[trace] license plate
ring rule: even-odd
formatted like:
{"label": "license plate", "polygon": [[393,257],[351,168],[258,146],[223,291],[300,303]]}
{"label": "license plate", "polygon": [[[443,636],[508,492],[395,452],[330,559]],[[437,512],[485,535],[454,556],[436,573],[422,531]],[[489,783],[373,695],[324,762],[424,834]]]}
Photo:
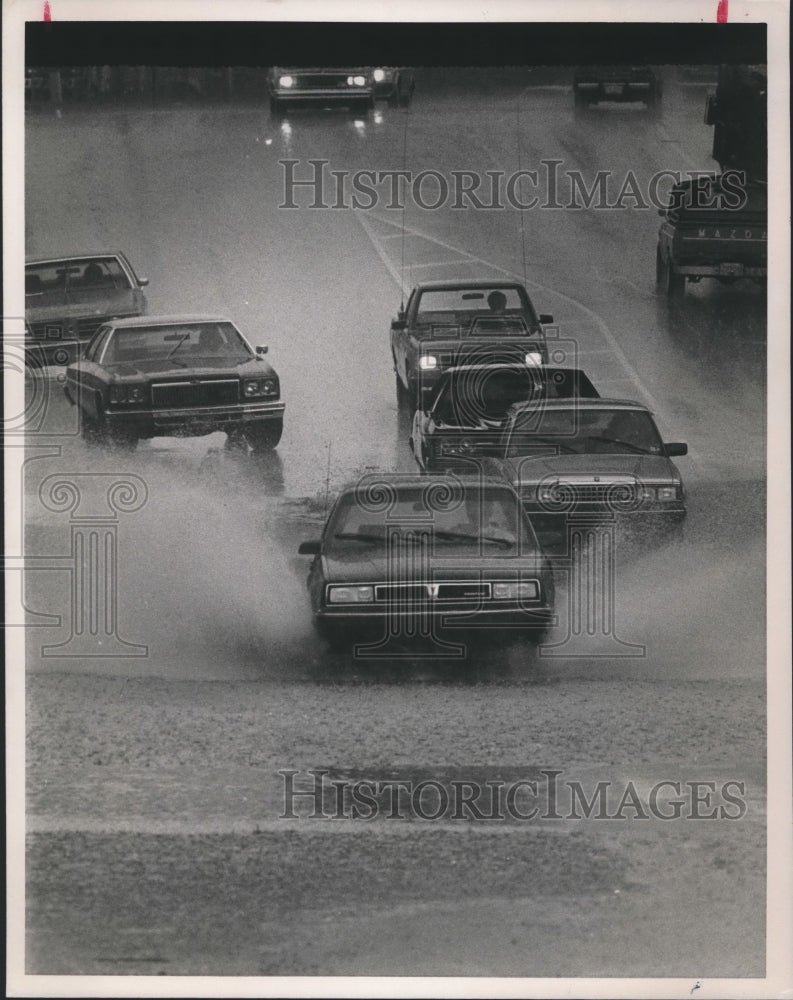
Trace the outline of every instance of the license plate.
{"label": "license plate", "polygon": [[622,84],[616,83],[612,83],[608,84],[605,84],[604,90],[606,95],[611,96],[617,96],[622,94],[623,88]]}
{"label": "license plate", "polygon": [[723,263],[719,265],[719,272],[721,275],[732,276],[737,276],[743,274],[743,265],[739,263]]}

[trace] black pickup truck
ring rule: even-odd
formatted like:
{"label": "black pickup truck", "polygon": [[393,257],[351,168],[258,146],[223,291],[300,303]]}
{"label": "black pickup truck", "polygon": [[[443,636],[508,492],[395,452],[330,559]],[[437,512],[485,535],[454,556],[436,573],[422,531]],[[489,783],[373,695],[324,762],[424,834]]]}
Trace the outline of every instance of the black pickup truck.
{"label": "black pickup truck", "polygon": [[763,284],[767,276],[767,188],[764,182],[744,183],[740,174],[734,171],[720,175],[696,177],[673,186],[668,207],[658,210],[662,218],[657,245],[656,274],[659,291],[671,298],[684,296],[686,282],[698,282],[705,278],[712,278],[724,283],[731,283],[744,278]]}
{"label": "black pickup truck", "polygon": [[398,401],[413,410],[422,404],[447,369],[462,364],[514,363],[531,367],[548,362],[548,351],[543,325],[553,323],[552,315],[537,313],[525,287],[517,282],[508,280],[455,280],[419,283],[413,290],[406,305],[392,322],[390,330],[391,351],[396,379]]}

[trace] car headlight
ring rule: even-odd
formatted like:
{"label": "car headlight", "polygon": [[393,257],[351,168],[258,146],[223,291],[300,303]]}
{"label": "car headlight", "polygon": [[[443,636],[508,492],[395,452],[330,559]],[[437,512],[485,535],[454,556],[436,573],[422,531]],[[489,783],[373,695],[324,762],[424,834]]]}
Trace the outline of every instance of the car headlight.
{"label": "car headlight", "polygon": [[380,68],[374,70],[374,80],[379,83],[385,79],[385,71]]}
{"label": "car headlight", "polygon": [[539,585],[538,581],[527,581],[514,583],[501,582],[493,583],[492,588],[492,598],[495,600],[537,600],[539,597]]}
{"label": "car headlight", "polygon": [[272,397],[278,395],[278,383],[276,379],[271,377],[265,377],[260,379],[251,379],[243,381],[243,397],[247,398],[264,397]]}
{"label": "car headlight", "polygon": [[678,499],[678,491],[676,486],[659,486],[657,489],[657,499],[660,501],[673,501]]}
{"label": "car headlight", "polygon": [[541,365],[543,360],[541,352],[535,350],[526,353],[525,360],[526,365],[530,366]]}
{"label": "car headlight", "polygon": [[422,355],[419,359],[419,367],[424,370],[434,369],[438,367],[438,360],[436,356],[432,355]]}
{"label": "car headlight", "polygon": [[364,585],[359,586],[330,586],[328,589],[328,597],[329,603],[338,604],[343,603],[347,604],[358,603],[370,603],[374,601],[373,586]]}
{"label": "car headlight", "polygon": [[293,77],[289,75],[284,75],[279,78],[279,86],[285,88],[289,88],[293,87],[295,81]]}
{"label": "car headlight", "polygon": [[347,85],[350,86],[363,87],[367,81],[363,75],[355,75],[353,76],[348,76],[347,81]]}
{"label": "car headlight", "polygon": [[110,387],[110,394],[109,399],[112,404],[117,404],[126,405],[143,403],[147,397],[144,386],[128,385],[115,385]]}

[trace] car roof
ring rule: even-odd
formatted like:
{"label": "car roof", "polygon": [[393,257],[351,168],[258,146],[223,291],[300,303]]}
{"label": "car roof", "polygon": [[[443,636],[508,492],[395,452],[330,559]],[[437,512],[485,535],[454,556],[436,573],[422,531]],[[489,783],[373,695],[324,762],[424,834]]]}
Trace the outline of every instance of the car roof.
{"label": "car roof", "polygon": [[457,279],[446,281],[440,280],[421,282],[415,285],[415,291],[440,290],[457,290],[468,289],[477,290],[482,289],[519,288],[525,292],[525,287],[519,281],[502,279],[490,280],[471,280]]}
{"label": "car roof", "polygon": [[110,325],[115,329],[123,329],[155,326],[180,325],[205,322],[219,322],[235,324],[228,317],[206,314],[176,314],[174,315],[147,315],[114,320],[110,318],[105,325]]}
{"label": "car roof", "polygon": [[121,257],[126,260],[126,256],[122,251],[114,249],[100,249],[102,250],[87,251],[66,255],[59,255],[51,257],[46,257],[26,258],[25,266],[54,264],[59,263],[101,257]]}

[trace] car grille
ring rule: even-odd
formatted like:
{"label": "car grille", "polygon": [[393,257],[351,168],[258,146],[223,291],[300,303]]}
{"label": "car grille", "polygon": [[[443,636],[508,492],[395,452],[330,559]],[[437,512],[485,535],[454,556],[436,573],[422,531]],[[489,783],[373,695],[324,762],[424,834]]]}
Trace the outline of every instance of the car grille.
{"label": "car grille", "polygon": [[345,89],[349,88],[347,81],[349,74],[345,73],[341,74],[336,74],[328,73],[326,74],[300,74],[297,78],[297,84],[300,88],[309,89],[328,89],[332,88]]}
{"label": "car grille", "polygon": [[470,582],[406,583],[383,584],[375,586],[375,600],[379,602],[401,603],[425,603],[431,601],[465,601],[490,599],[491,587],[490,582],[472,581]]}
{"label": "car grille", "polygon": [[[643,498],[638,485],[630,483],[616,483],[592,485],[586,484],[572,484],[563,482],[552,487],[552,496],[546,499],[539,498],[539,504],[548,511],[569,509],[570,507],[583,505],[605,507],[613,510],[632,509]],[[521,491],[523,502],[536,502],[537,498],[536,487],[531,487]]]}
{"label": "car grille", "polygon": [[239,399],[239,379],[234,378],[226,379],[208,379],[189,381],[154,383],[152,387],[152,400],[154,408],[181,408],[229,404],[237,403]]}

